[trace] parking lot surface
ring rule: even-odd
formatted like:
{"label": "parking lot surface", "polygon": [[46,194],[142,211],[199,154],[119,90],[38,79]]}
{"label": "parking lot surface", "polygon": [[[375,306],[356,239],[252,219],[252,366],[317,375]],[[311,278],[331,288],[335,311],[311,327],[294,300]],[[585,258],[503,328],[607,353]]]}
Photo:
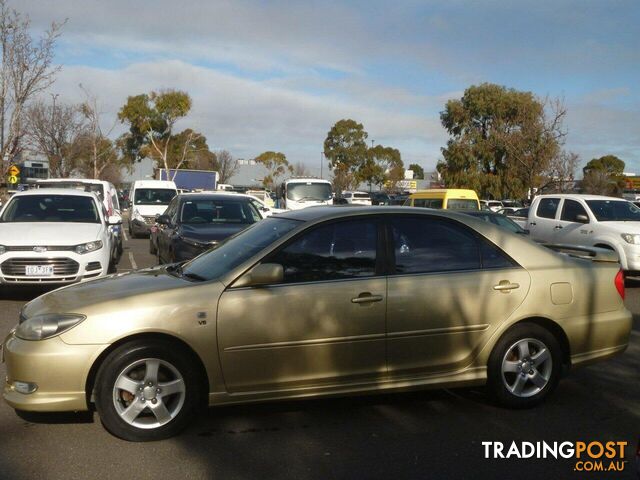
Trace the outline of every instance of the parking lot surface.
{"label": "parking lot surface", "polygon": [[[318,478],[637,478],[634,455],[640,432],[640,282],[628,282],[626,304],[634,315],[634,328],[627,352],[611,360],[573,371],[541,407],[522,411],[506,410],[493,406],[480,389],[438,390],[399,394],[211,408],[183,434],[163,442],[134,444],[122,441],[104,431],[96,414],[43,415],[27,422],[0,401],[0,479],[134,478]],[[574,461],[549,459],[485,459],[482,441],[522,442],[629,441],[625,473],[574,473]],[[36,289],[6,290],[0,289],[0,333],[3,337],[17,322],[19,309],[28,301],[43,292]],[[118,272],[155,265],[145,239],[127,239]],[[0,378],[4,378],[4,366],[0,364]]]}

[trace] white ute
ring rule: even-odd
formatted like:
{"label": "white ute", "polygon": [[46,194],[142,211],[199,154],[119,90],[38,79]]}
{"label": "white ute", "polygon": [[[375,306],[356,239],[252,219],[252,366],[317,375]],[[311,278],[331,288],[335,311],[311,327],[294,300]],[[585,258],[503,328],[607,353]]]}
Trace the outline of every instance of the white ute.
{"label": "white ute", "polygon": [[561,194],[549,194],[536,197],[529,210],[527,227],[533,240],[550,244],[595,247],[599,247],[615,251],[619,258],[622,269],[628,273],[638,274],[640,270],[640,209],[632,203],[620,198],[595,195]]}
{"label": "white ute", "polygon": [[105,218],[100,200],[96,194],[77,190],[48,188],[15,193],[0,212],[0,284],[29,284],[72,283],[106,275],[113,268],[111,250],[113,238],[109,231],[109,226],[121,223],[119,215]]}

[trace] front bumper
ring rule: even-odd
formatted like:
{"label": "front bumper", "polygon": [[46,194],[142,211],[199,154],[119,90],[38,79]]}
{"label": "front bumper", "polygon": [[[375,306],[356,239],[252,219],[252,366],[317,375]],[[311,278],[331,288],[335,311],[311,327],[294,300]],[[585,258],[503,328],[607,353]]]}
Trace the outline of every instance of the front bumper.
{"label": "front bumper", "polygon": [[[106,245],[99,250],[84,254],[78,254],[73,251],[51,251],[40,253],[29,251],[10,251],[0,255],[0,284],[25,285],[69,284],[97,278],[107,274],[111,253]],[[33,265],[54,265],[54,274],[50,276],[26,276],[26,264]]]}
{"label": "front bumper", "polygon": [[[2,349],[2,357],[6,365],[6,376],[3,392],[3,398],[13,408],[26,411],[52,412],[57,411],[88,411],[86,384],[91,365],[107,345],[70,345],[63,342],[59,336],[41,341],[27,341],[17,338],[12,332],[6,339]],[[35,392],[26,395],[15,390],[14,382],[29,382],[37,385]]]}

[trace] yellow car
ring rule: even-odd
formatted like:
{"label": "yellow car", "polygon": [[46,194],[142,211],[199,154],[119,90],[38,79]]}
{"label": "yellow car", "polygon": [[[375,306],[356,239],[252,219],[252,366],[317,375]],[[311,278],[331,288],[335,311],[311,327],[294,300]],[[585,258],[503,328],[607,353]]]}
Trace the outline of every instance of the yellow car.
{"label": "yellow car", "polygon": [[420,207],[438,209],[461,210],[480,210],[480,203],[477,195],[474,190],[462,189],[430,189],[416,192],[410,195],[405,204],[407,206]]}
{"label": "yellow car", "polygon": [[632,317],[623,305],[623,277],[612,253],[594,251],[594,261],[575,258],[554,252],[506,230],[466,215],[400,207],[319,207],[284,213],[265,219],[191,261],[118,275],[52,291],[28,303],[21,312],[18,326],[6,337],[3,353],[7,374],[3,395],[9,406],[26,411],[81,411],[96,408],[105,427],[116,436],[133,441],[158,440],[175,434],[189,423],[198,407],[257,401],[487,384],[489,391],[503,406],[521,408],[537,404],[553,391],[564,369],[622,353],[628,344]]}

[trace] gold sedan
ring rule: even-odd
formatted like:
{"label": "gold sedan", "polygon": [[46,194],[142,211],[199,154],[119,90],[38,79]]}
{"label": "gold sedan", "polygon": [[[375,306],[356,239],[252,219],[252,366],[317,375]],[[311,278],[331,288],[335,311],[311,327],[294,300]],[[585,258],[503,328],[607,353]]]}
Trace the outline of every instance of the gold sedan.
{"label": "gold sedan", "polygon": [[425,388],[485,384],[498,402],[508,407],[521,408],[537,404],[550,394],[568,367],[603,359],[626,350],[631,328],[631,314],[623,307],[624,281],[617,262],[598,254],[593,261],[558,254],[515,234],[469,216],[428,210],[385,207],[319,207],[281,214],[262,221],[190,262],[117,275],[53,291],[26,304],[18,325],[5,340],[3,354],[8,373],[2,396],[13,408],[30,411],[83,411],[95,407],[107,429],[121,438],[138,441],[155,440],[174,435],[186,425],[198,406]]}

